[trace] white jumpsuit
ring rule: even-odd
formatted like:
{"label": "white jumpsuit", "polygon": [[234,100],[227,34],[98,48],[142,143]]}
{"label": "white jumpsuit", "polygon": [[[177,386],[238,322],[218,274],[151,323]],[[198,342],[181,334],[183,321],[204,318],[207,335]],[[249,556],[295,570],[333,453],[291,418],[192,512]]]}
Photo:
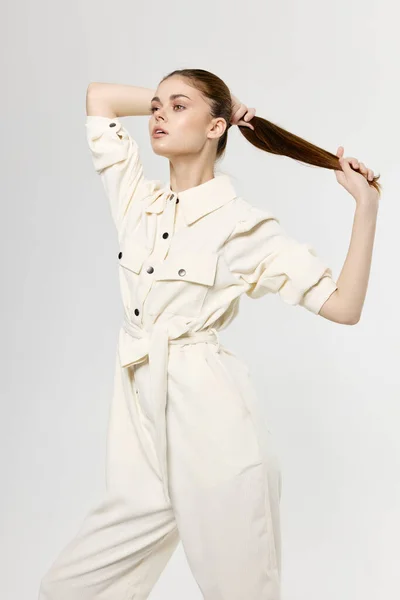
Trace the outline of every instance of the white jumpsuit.
{"label": "white jumpsuit", "polygon": [[330,270],[309,245],[290,239],[273,215],[257,208],[236,195],[231,179],[224,174],[177,194],[163,181],[145,179],[137,144],[117,117],[87,116],[86,124],[87,139],[94,165],[102,180],[117,231],[119,246],[117,255],[124,315],[117,343],[114,386],[107,440],[106,492],[85,518],[77,534],[61,552],[40,582],[39,600],[142,600],[146,599],[180,540],[193,575],[205,600],[280,600],[281,552],[279,505],[281,494],[281,473],[268,424],[263,421],[262,411],[244,361],[218,343],[218,331],[226,327],[238,313],[240,296],[244,293],[253,298],[276,292],[289,304],[302,306],[316,314],[337,287]]}

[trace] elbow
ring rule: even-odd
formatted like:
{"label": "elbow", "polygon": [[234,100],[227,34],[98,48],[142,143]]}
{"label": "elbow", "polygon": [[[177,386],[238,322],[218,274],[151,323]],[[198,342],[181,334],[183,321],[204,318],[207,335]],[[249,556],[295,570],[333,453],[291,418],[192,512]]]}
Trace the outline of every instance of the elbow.
{"label": "elbow", "polygon": [[361,316],[362,309],[353,308],[348,302],[344,302],[337,289],[334,293],[331,294],[321,307],[318,313],[319,315],[336,323],[346,325],[355,325],[359,323]]}
{"label": "elbow", "polygon": [[343,324],[350,325],[355,325],[358,323],[359,323],[361,316],[359,315],[355,315],[347,318],[343,322]]}
{"label": "elbow", "polygon": [[87,92],[92,91],[98,86],[98,82],[89,82],[88,86],[87,87]]}

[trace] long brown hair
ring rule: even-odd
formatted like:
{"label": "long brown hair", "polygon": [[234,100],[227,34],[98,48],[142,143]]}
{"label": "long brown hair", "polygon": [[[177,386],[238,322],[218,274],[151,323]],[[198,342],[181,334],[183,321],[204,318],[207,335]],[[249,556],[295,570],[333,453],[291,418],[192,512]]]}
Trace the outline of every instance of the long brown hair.
{"label": "long brown hair", "polygon": [[[334,154],[321,148],[261,117],[255,116],[250,120],[255,130],[245,126],[239,126],[241,133],[254,146],[262,150],[273,154],[286,156],[311,165],[333,170],[342,170],[338,157]],[[230,90],[223,80],[211,72],[200,69],[178,69],[167,74],[161,81],[173,76],[180,76],[188,79],[191,85],[200,91],[205,97],[209,99],[211,116],[214,118],[221,117],[227,121],[227,127],[224,133],[219,139],[217,148],[216,159],[220,159],[223,155],[227,146],[228,131],[231,126],[232,110],[232,103]],[[381,175],[375,175],[373,180],[368,182],[381,194],[381,185],[377,182]]]}

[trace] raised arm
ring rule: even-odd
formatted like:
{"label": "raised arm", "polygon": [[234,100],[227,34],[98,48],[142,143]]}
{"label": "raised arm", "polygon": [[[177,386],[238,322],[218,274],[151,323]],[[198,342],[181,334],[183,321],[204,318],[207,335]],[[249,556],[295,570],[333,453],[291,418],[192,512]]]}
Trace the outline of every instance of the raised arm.
{"label": "raised arm", "polygon": [[136,207],[135,215],[141,212],[141,201],[149,195],[156,183],[144,176],[143,168],[139,148],[134,136],[129,132],[125,124],[121,122],[120,117],[129,116],[149,115],[151,102],[154,92],[150,89],[122,84],[96,83],[89,83],[86,95],[86,130],[87,140],[95,169],[100,177],[110,205],[112,216],[118,231],[120,232],[128,214],[132,214],[131,208]]}
{"label": "raised arm", "polygon": [[[328,299],[321,309],[319,315],[331,320],[345,319],[348,324],[356,324],[360,320],[368,286],[379,205],[380,192],[367,181],[373,181],[374,173],[354,157],[343,158],[344,148],[340,146],[337,152],[343,171],[336,171],[336,177],[339,183],[352,195],[356,202],[356,207],[351,238],[348,253],[337,283],[338,289]],[[359,169],[358,173],[355,169]]]}
{"label": "raised arm", "polygon": [[124,84],[119,84],[96,82],[92,82],[88,85],[86,97],[86,114],[92,116],[103,116],[113,118],[128,116],[144,116],[150,114],[150,106],[152,97],[154,96],[155,90],[142,87]]}

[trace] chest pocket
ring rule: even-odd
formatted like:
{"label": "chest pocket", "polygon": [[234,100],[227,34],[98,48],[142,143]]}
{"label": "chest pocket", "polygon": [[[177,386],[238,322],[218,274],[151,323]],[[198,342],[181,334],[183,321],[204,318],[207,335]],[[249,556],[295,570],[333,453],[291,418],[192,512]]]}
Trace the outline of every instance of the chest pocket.
{"label": "chest pocket", "polygon": [[207,293],[214,283],[218,258],[218,254],[210,252],[191,252],[186,251],[180,255],[173,256],[169,255],[159,267],[155,275],[154,282],[147,300],[147,310],[149,314],[156,315],[166,312],[191,317],[197,316],[200,312]]}
{"label": "chest pocket", "polygon": [[118,254],[118,258],[120,266],[130,272],[133,273],[139,274],[144,261],[147,256],[147,249],[143,245],[128,240],[120,244],[120,250]]}

